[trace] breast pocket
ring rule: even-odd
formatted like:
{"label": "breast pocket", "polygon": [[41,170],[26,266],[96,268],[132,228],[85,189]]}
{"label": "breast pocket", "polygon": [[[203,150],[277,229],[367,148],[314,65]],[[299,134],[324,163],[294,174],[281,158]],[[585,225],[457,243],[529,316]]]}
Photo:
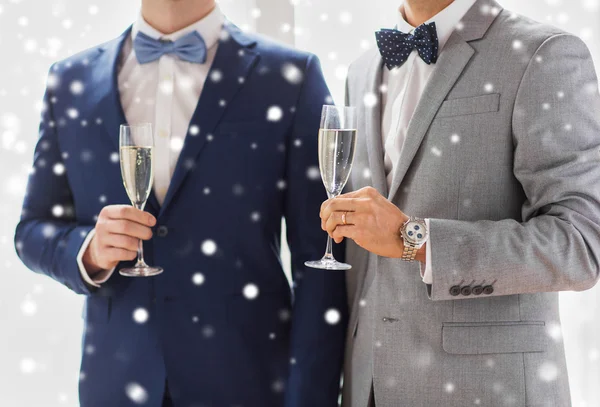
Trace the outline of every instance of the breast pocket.
{"label": "breast pocket", "polygon": [[451,117],[496,112],[499,110],[500,102],[500,94],[497,93],[478,96],[446,100],[442,104],[436,116],[438,118]]}

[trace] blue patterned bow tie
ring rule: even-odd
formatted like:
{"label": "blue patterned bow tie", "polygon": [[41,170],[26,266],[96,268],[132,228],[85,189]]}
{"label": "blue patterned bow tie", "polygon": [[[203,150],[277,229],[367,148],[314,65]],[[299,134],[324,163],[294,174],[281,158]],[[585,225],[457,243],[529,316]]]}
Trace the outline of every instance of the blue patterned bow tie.
{"label": "blue patterned bow tie", "polygon": [[428,24],[423,24],[416,28],[412,34],[403,33],[395,29],[383,29],[376,32],[376,39],[379,50],[384,62],[390,70],[401,65],[407,60],[413,49],[417,49],[419,55],[426,64],[436,63],[438,55],[438,38],[435,23],[432,22]]}
{"label": "blue patterned bow tie", "polygon": [[206,60],[206,45],[203,39],[197,31],[194,31],[175,41],[156,40],[141,32],[138,32],[133,42],[133,46],[139,63],[144,64],[157,60],[162,56],[166,54],[173,54],[182,60],[195,63],[204,63]]}

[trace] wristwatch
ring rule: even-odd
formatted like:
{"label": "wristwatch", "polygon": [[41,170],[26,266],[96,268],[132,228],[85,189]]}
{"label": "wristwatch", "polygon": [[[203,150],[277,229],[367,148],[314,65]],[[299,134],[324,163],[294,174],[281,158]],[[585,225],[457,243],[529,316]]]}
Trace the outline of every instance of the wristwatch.
{"label": "wristwatch", "polygon": [[424,219],[413,217],[411,217],[401,226],[400,233],[404,243],[404,250],[401,259],[407,261],[414,261],[418,251],[427,241],[429,236],[426,223]]}

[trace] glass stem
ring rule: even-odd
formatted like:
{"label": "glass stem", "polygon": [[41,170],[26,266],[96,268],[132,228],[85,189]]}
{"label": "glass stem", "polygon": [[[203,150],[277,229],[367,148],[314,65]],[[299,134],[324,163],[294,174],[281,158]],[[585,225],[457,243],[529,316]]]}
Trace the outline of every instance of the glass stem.
{"label": "glass stem", "polygon": [[332,251],[332,238],[328,235],[326,250],[325,254],[323,258],[325,260],[335,260]]}
{"label": "glass stem", "polygon": [[[135,266],[136,267],[146,267],[145,260],[144,262],[143,247],[143,241],[141,238],[138,243],[137,256],[137,262]],[[143,210],[143,209],[145,205],[134,204],[135,209]]]}

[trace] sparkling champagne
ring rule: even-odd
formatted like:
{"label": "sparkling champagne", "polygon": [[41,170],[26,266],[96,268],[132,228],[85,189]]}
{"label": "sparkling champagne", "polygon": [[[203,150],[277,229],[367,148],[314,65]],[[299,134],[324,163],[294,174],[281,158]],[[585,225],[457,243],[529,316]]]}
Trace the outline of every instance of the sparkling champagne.
{"label": "sparkling champagne", "polygon": [[123,182],[127,193],[133,205],[139,209],[143,209],[152,187],[153,179],[152,153],[153,147],[125,146],[120,147],[120,162]]}
{"label": "sparkling champagne", "polygon": [[327,192],[330,197],[340,195],[350,175],[355,151],[356,129],[320,129],[318,145],[319,161],[321,176]]}

